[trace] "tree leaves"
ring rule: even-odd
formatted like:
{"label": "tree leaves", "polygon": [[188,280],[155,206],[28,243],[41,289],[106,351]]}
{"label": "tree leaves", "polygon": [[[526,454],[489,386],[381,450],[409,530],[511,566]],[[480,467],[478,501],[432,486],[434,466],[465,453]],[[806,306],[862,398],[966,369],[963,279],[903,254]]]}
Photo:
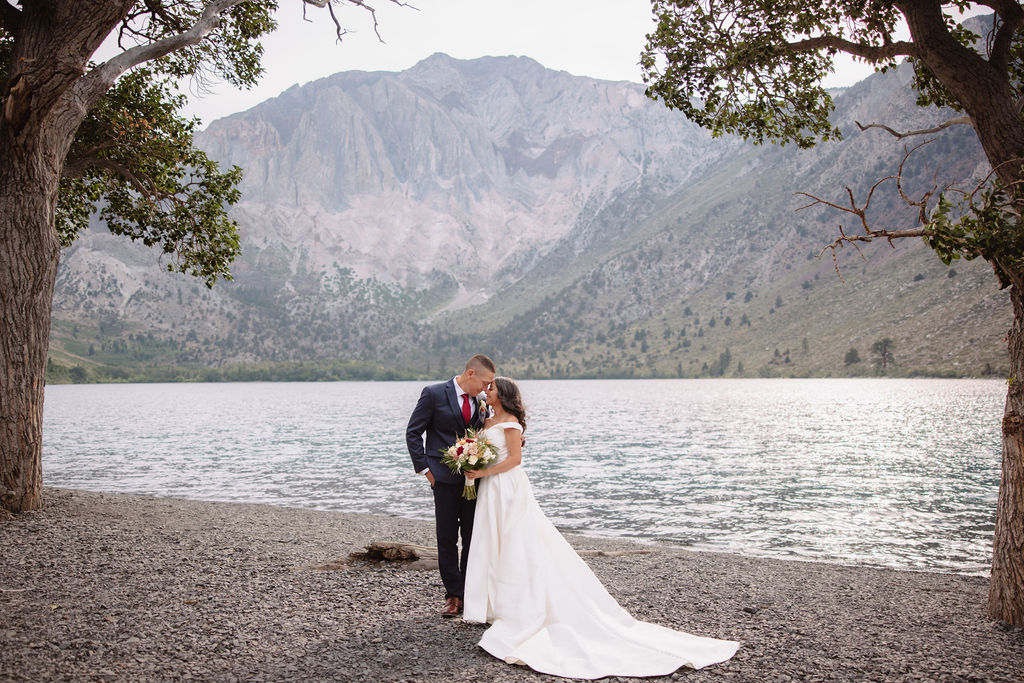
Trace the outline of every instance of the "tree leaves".
{"label": "tree leaves", "polygon": [[175,93],[169,79],[161,79],[149,69],[138,69],[122,77],[82,122],[66,162],[57,205],[56,226],[64,246],[71,244],[96,209],[112,232],[157,247],[173,258],[167,269],[193,274],[212,285],[218,277],[230,277],[229,265],[239,252],[238,224],[226,217],[225,206],[237,202],[242,171],[236,166],[224,173],[204,152],[193,147],[193,133],[199,121],[184,119],[177,113],[186,98]]}
{"label": "tree leaves", "polygon": [[[260,38],[277,27],[272,16],[277,7],[276,0],[251,0],[234,6],[222,14],[218,28],[196,45],[169,54],[123,75],[90,112],[78,129],[64,165],[55,212],[55,227],[64,246],[70,245],[96,211],[112,232],[160,249],[169,257],[166,268],[200,277],[210,286],[220,277],[230,278],[229,266],[240,250],[237,224],[226,216],[226,206],[238,202],[241,171],[237,166],[224,171],[202,151],[193,148],[193,134],[199,121],[185,119],[178,113],[186,99],[171,85],[182,78],[193,78],[201,85],[208,78],[223,79],[238,87],[254,85],[262,71]],[[147,0],[135,3],[118,28],[119,45],[124,49],[165,39],[188,30],[201,15],[208,2]],[[0,27],[0,82],[6,82],[14,49],[14,37]]]}
{"label": "tree leaves", "polygon": [[[833,104],[820,82],[831,70],[831,58],[840,50],[864,59],[882,71],[895,65],[897,56],[908,56],[916,71],[911,87],[918,93],[917,104],[965,110],[961,103],[925,64],[923,58],[957,43],[987,57],[986,69],[1002,69],[1001,80],[1014,101],[1024,97],[1024,49],[1018,30],[1020,6],[1008,3],[985,36],[978,36],[944,13],[938,31],[929,23],[931,53],[915,43],[896,41],[894,33],[902,15],[895,4],[878,0],[835,0],[819,3],[796,0],[651,0],[658,27],[648,36],[641,62],[649,96],[681,111],[714,134],[734,133],[758,143],[768,141],[805,147],[841,136],[829,120]],[[1010,283],[1008,272],[1024,270],[1024,231],[1020,182],[1002,185],[996,182],[974,191],[956,206],[943,194],[930,217],[922,217],[926,241],[948,265],[953,259],[983,257],[992,264],[1003,287]],[[957,0],[912,8],[919,13],[969,9],[979,3]],[[973,74],[960,72],[953,78],[970,79]]]}
{"label": "tree leaves", "polygon": [[943,194],[926,225],[925,242],[934,250],[946,265],[961,258],[969,261],[980,256],[992,264],[997,277],[1004,288],[1010,285],[1009,271],[1024,268],[1024,232],[1021,228],[1019,215],[1014,209],[1008,193],[997,179],[991,186],[982,190],[979,198],[969,195],[956,205]]}
{"label": "tree leaves", "polygon": [[[832,69],[831,58],[843,41],[856,41],[873,49],[890,42],[898,14],[886,3],[842,2],[756,1],[651,0],[658,24],[649,37],[640,61],[649,96],[679,110],[715,135],[738,134],[757,143],[770,142],[810,147],[818,141],[840,139],[840,133],[828,120],[833,108],[831,97],[819,83]],[[880,68],[894,64],[892,55],[878,60]],[[870,13],[865,6],[878,4]]]}
{"label": "tree leaves", "polygon": [[[96,211],[112,232],[158,248],[169,257],[166,268],[200,277],[210,286],[220,277],[230,278],[229,266],[240,250],[237,224],[226,216],[226,206],[238,202],[242,170],[236,166],[223,172],[205,153],[193,147],[193,134],[199,121],[185,119],[178,113],[186,99],[171,85],[182,78],[193,78],[201,85],[207,78],[218,78],[240,87],[255,84],[262,71],[260,37],[276,28],[272,16],[277,7],[276,0],[250,0],[224,11],[218,28],[197,45],[176,51],[123,75],[88,114],[78,130],[65,162],[55,212],[55,227],[64,246],[70,245]],[[185,31],[195,23],[208,3],[198,0],[166,1],[148,0],[135,3],[118,28],[119,45],[124,49],[161,40]],[[14,49],[14,37],[0,27],[0,83],[6,82]]]}
{"label": "tree leaves", "polygon": [[[255,84],[262,72],[260,61],[263,49],[258,39],[277,28],[272,16],[278,5],[277,0],[249,0],[232,7],[222,14],[219,28],[196,45],[178,50],[150,63],[148,67],[156,73],[181,78],[195,78],[202,82],[210,78],[223,79],[237,87],[247,87]],[[193,0],[172,2],[148,0],[136,4],[123,21],[119,31],[119,43],[124,49],[136,44],[146,44],[181,33],[199,19],[208,2]]]}

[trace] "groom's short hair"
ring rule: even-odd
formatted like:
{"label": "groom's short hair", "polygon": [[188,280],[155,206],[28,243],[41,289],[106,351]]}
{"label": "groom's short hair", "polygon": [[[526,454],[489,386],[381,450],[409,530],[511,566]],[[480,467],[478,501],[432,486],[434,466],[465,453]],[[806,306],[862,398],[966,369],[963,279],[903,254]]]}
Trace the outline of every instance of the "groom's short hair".
{"label": "groom's short hair", "polygon": [[467,361],[465,368],[467,370],[472,368],[476,370],[486,370],[492,373],[496,373],[496,367],[493,361],[488,356],[481,354],[477,354]]}

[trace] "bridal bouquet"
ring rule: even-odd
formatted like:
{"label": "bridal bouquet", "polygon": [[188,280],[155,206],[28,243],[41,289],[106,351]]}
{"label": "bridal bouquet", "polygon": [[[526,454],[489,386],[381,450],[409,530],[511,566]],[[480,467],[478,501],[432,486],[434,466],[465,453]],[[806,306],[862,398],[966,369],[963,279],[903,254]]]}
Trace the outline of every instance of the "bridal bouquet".
{"label": "bridal bouquet", "polygon": [[[482,469],[493,463],[497,456],[497,451],[494,445],[481,436],[474,429],[468,429],[466,435],[447,449],[443,450],[442,462],[454,473],[458,474],[467,471]],[[466,479],[462,495],[466,500],[474,500],[477,496],[475,482]]]}

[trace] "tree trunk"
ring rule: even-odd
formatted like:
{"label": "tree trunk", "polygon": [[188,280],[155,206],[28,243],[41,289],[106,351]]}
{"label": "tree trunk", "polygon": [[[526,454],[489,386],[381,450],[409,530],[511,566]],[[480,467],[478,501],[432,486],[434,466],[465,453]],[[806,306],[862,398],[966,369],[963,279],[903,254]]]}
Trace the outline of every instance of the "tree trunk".
{"label": "tree trunk", "polygon": [[[941,13],[941,3],[934,0],[906,0],[895,3],[906,18],[914,44],[920,49],[916,55],[960,103],[971,118],[980,143],[998,177],[1006,188],[1015,188],[1019,200],[1021,183],[1024,178],[1024,127],[1006,72],[1005,65],[993,64],[971,50],[959,44],[949,32]],[[1024,628],[1024,270],[1004,264],[992,264],[1010,279],[1014,321],[1008,335],[1010,380],[1002,425],[1003,438],[1001,480],[998,496],[988,610],[988,616]],[[1008,6],[1006,19],[1019,26],[1020,16]]]}
{"label": "tree trunk", "polygon": [[50,328],[50,314],[61,244],[53,220],[61,172],[74,135],[88,111],[109,84],[100,81],[81,87],[89,58],[134,3],[130,0],[64,0],[57,2],[23,2],[19,12],[7,16],[14,28],[15,47],[0,101],[0,349],[0,507],[16,513],[41,506],[42,470],[41,466],[44,383]]}
{"label": "tree trunk", "polygon": [[58,177],[54,168],[37,154],[26,155],[0,142],[0,222],[0,384],[0,507],[15,513],[38,508],[41,503],[42,470],[41,463],[44,383],[50,326],[50,315],[60,247],[53,221],[54,202]]}
{"label": "tree trunk", "polygon": [[1008,344],[1011,370],[1002,426],[1002,465],[996,515],[988,608],[988,616],[1024,628],[1024,273],[1016,273],[1010,294],[1014,312],[1014,322],[1008,334]]}
{"label": "tree trunk", "polygon": [[963,106],[964,112],[970,116],[980,143],[991,165],[1006,187],[1014,187],[1024,173],[1021,162],[1024,157],[1024,128],[1017,106],[1017,101],[1004,68],[991,64],[975,51],[960,44],[949,31],[942,14],[942,3],[936,0],[916,1],[905,0],[896,4],[905,17],[914,43],[918,49],[916,56]]}

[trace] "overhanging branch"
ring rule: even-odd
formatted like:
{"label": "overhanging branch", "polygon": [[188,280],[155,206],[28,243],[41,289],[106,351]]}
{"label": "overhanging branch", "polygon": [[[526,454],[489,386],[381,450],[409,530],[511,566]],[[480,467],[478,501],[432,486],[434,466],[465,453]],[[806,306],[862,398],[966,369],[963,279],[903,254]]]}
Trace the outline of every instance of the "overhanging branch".
{"label": "overhanging branch", "polygon": [[71,158],[66,159],[61,175],[62,180],[64,178],[72,179],[81,177],[89,168],[99,164],[97,163],[103,158],[97,155],[114,146],[113,142],[109,141],[95,146],[83,153]]}
{"label": "overhanging branch", "polygon": [[153,201],[167,198],[162,193],[156,192],[150,183],[137,175],[128,167],[109,159],[99,158],[87,158],[78,160],[65,166],[64,177],[75,177],[79,176],[89,169],[104,169],[120,176],[134,188],[140,195]]}
{"label": "overhanging branch", "polygon": [[[846,233],[843,225],[839,224],[839,237],[824,246],[818,256],[824,254],[826,250],[831,250],[833,263],[838,276],[842,279],[835,250],[847,244],[853,245],[864,259],[857,242],[870,242],[880,239],[885,240],[895,249],[895,240],[911,237],[925,237],[926,210],[928,201],[938,189],[934,186],[925,192],[918,201],[906,195],[902,186],[903,170],[908,158],[918,149],[932,141],[930,140],[906,150],[896,175],[887,176],[875,182],[869,190],[863,205],[858,206],[852,188],[845,187],[849,202],[845,205],[826,200],[806,192],[796,192],[794,196],[803,196],[811,200],[808,204],[798,207],[798,211],[820,205],[827,206],[856,216],[864,233],[851,235]],[[881,185],[890,180],[895,180],[900,196],[908,205],[918,207],[918,219],[921,224],[917,227],[897,230],[873,227],[866,216],[875,192]]]}
{"label": "overhanging branch", "polygon": [[824,246],[818,254],[819,259],[826,251],[831,250],[834,268],[841,281],[842,277],[836,253],[836,248],[841,248],[847,243],[854,246],[862,258],[866,260],[856,242],[871,242],[877,239],[886,239],[891,247],[895,248],[894,240],[910,237],[922,237],[926,234],[924,227],[893,231],[885,230],[873,230],[867,234],[859,234],[849,235],[845,232],[842,223],[838,227],[840,235],[832,242]]}
{"label": "overhanging branch", "polygon": [[181,33],[131,48],[114,57],[90,71],[80,82],[80,92],[88,101],[101,96],[121,74],[131,68],[189,46],[197,44],[220,24],[220,14],[245,0],[216,0],[206,5],[200,17],[192,27]]}
{"label": "overhanging branch", "polygon": [[879,46],[853,42],[834,36],[821,36],[785,44],[779,50],[783,52],[813,52],[830,48],[874,62],[879,62],[901,56],[914,56],[917,52],[917,47],[914,43],[906,41],[889,42]]}
{"label": "overhanging branch", "polygon": [[972,119],[968,116],[964,115],[946,121],[932,128],[913,130],[905,132],[899,132],[886,125],[877,123],[863,124],[856,120],[855,123],[861,131],[865,131],[869,129],[876,128],[884,130],[899,139],[920,135],[935,133],[956,125],[973,125]]}

